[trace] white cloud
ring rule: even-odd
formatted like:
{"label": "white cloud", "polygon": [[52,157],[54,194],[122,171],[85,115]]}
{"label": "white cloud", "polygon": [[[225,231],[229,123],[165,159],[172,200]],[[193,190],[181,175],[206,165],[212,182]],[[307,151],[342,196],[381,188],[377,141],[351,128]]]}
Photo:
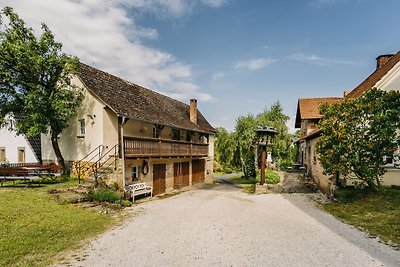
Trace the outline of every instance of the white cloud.
{"label": "white cloud", "polygon": [[310,55],[305,54],[301,53],[296,53],[298,54],[293,54],[287,57],[289,58],[289,59],[303,62],[307,62],[318,65],[329,65],[333,64],[350,65],[358,65],[358,63],[344,60],[332,59],[320,57],[314,54]]}
{"label": "white cloud", "polygon": [[[34,28],[36,34],[40,33],[40,23],[45,22],[54,33],[57,41],[62,42],[64,52],[79,57],[83,62],[138,84],[164,93],[175,98],[182,100],[194,97],[204,101],[211,100],[212,96],[200,91],[197,85],[192,82],[192,70],[190,65],[182,63],[173,55],[159,49],[147,47],[140,42],[146,38],[158,39],[157,29],[142,27],[135,22],[135,12],[153,12],[160,17],[180,17],[188,15],[198,2],[191,0],[91,0],[30,0],[28,5],[25,0],[4,0],[0,7],[11,6],[29,26]],[[223,1],[203,1],[207,6],[218,7]],[[128,14],[128,9],[134,13]]]}
{"label": "white cloud", "polygon": [[202,3],[208,6],[215,8],[217,8],[227,3],[229,1],[227,0],[201,0]]}
{"label": "white cloud", "polygon": [[193,10],[200,5],[204,5],[212,8],[216,8],[220,7],[228,2],[228,0],[165,0],[115,0],[121,2],[125,5],[134,7],[138,12],[145,13],[149,13],[161,19],[180,18],[192,14]]}
{"label": "white cloud", "polygon": [[214,81],[222,78],[225,77],[225,74],[220,72],[216,73],[215,72],[212,76],[212,80],[214,80]]}
{"label": "white cloud", "polygon": [[257,59],[254,59],[245,61],[241,61],[235,64],[235,69],[246,69],[252,71],[260,69],[265,67],[277,61],[277,60],[272,59],[261,58]]}

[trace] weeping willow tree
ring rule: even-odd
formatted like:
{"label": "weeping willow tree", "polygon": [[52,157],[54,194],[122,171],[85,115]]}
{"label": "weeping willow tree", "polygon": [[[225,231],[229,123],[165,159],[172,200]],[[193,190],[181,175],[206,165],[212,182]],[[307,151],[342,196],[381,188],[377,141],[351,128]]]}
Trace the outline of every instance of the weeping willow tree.
{"label": "weeping willow tree", "polygon": [[215,147],[217,160],[223,165],[227,164],[242,171],[246,177],[255,177],[258,162],[255,162],[257,150],[255,142],[255,130],[257,126],[266,125],[274,127],[277,131],[275,142],[272,148],[272,154],[273,158],[280,166],[293,163],[295,159],[291,146],[291,139],[292,135],[288,132],[287,122],[289,117],[283,113],[283,108],[279,102],[275,102],[271,106],[255,116],[251,114],[245,116],[241,116],[236,119],[235,129],[231,134],[221,127],[217,132],[216,143]]}

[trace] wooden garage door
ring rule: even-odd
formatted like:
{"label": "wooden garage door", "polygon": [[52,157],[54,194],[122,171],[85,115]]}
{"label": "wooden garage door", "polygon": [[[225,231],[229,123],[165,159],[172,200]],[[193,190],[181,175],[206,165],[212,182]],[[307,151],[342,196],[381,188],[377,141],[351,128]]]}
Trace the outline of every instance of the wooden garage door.
{"label": "wooden garage door", "polygon": [[189,186],[189,162],[181,162],[179,163],[174,163],[174,189],[179,189],[186,186]]}
{"label": "wooden garage door", "polygon": [[165,181],[166,179],[166,164],[155,164],[157,165],[153,165],[153,195],[158,195],[164,193],[165,193],[166,185]]}
{"label": "wooden garage door", "polygon": [[205,178],[205,160],[193,160],[192,165],[192,184],[203,182]]}

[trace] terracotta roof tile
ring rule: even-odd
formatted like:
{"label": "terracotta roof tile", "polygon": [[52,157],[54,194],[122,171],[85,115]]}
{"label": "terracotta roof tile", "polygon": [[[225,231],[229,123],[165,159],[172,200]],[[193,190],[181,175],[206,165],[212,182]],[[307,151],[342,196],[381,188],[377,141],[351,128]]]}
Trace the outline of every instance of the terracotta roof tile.
{"label": "terracotta roof tile", "polygon": [[377,82],[383,78],[400,60],[400,51],[393,56],[384,64],[379,68],[377,69],[368,77],[360,84],[347,95],[346,98],[356,98],[360,96],[367,91],[375,86]]}
{"label": "terracotta roof tile", "polygon": [[191,122],[189,116],[190,106],[178,101],[140,86],[132,83],[110,74],[99,70],[82,63],[80,63],[79,71],[78,75],[85,86],[105,103],[120,116],[125,116],[129,118],[159,124],[166,125],[177,128],[209,133],[214,132],[214,129],[198,110],[198,121],[197,125]]}
{"label": "terracotta roof tile", "polygon": [[343,100],[343,98],[339,97],[328,97],[324,98],[307,98],[299,99],[298,101],[296,118],[295,123],[295,127],[300,129],[301,125],[301,120],[308,119],[317,119],[321,118],[321,113],[320,115],[319,108],[320,104],[325,103],[331,103],[338,102]]}

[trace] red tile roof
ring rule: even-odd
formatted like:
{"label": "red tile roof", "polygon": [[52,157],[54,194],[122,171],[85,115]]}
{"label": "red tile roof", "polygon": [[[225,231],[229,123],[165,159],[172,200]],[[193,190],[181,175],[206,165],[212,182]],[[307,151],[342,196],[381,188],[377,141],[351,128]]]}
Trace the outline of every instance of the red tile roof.
{"label": "red tile roof", "polygon": [[385,63],[379,68],[377,69],[368,77],[354,89],[345,97],[347,98],[356,98],[360,96],[367,91],[375,86],[377,82],[383,78],[400,60],[400,51],[394,55]]}
{"label": "red tile roof", "polygon": [[300,129],[301,125],[301,120],[310,119],[320,119],[321,115],[319,111],[319,106],[324,103],[333,103],[338,102],[343,100],[343,98],[339,97],[328,97],[324,98],[307,98],[299,99],[298,101],[296,118],[295,123],[295,127]]}
{"label": "red tile roof", "polygon": [[80,63],[78,75],[85,86],[115,112],[119,116],[124,116],[128,118],[135,119],[152,123],[165,125],[177,128],[207,133],[211,133],[215,130],[198,110],[196,125],[190,121],[190,106],[171,98],[127,81],[115,76],[92,67],[82,63]]}

